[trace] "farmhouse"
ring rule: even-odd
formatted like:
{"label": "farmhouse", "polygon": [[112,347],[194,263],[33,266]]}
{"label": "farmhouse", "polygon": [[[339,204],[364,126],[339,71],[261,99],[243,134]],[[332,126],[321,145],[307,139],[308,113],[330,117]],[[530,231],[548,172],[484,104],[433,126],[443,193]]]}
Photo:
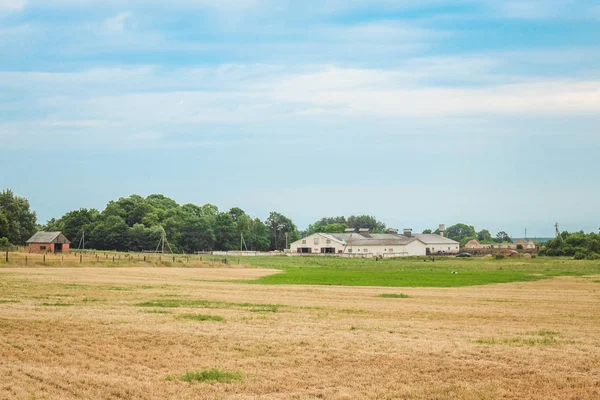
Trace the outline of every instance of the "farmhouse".
{"label": "farmhouse", "polygon": [[459,243],[440,235],[432,234],[413,234],[410,229],[406,229],[402,235],[394,231],[386,233],[370,233],[364,229],[357,232],[335,233],[316,233],[290,244],[290,253],[311,254],[339,254],[337,255],[372,257],[376,256],[389,257],[418,256],[444,254],[455,254],[459,252]]}
{"label": "farmhouse", "polygon": [[28,249],[29,253],[69,253],[70,249],[70,241],[60,232],[38,232],[27,241]]}

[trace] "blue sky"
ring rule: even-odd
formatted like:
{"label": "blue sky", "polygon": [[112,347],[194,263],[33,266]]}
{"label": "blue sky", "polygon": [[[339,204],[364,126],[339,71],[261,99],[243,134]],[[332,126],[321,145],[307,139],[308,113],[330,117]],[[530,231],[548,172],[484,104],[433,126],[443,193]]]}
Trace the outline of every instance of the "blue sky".
{"label": "blue sky", "polygon": [[29,198],[41,222],[75,208],[103,208],[107,201],[132,194],[162,193],[182,203],[214,203],[224,210],[236,205],[263,219],[273,210],[285,213],[302,228],[323,216],[369,213],[397,228],[411,227],[417,230],[460,222],[520,236],[526,227],[531,236],[551,236],[557,220],[564,229],[597,231],[600,219],[600,2],[571,0],[521,1],[263,0],[102,0],[0,0],[0,185]]}

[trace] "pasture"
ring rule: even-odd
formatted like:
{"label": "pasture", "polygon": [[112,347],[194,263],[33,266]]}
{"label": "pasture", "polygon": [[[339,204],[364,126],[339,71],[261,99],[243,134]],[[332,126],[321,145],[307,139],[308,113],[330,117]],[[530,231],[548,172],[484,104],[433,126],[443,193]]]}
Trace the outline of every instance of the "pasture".
{"label": "pasture", "polygon": [[272,257],[228,260],[228,265],[217,259],[141,262],[123,257],[118,261],[93,259],[56,263],[21,262],[0,263],[0,399],[106,398],[175,399],[320,399],[598,399],[600,395],[600,268],[599,262],[539,258],[531,260],[445,259],[425,262],[421,259],[384,261]]}

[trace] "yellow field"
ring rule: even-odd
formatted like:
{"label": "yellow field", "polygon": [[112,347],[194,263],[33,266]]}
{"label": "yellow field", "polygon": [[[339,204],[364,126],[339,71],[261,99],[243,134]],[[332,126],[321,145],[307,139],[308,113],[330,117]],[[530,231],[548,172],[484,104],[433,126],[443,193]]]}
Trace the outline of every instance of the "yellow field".
{"label": "yellow field", "polygon": [[[600,399],[600,282],[600,277],[564,277],[533,282],[446,289],[432,288],[420,289],[302,286],[266,286],[218,281],[237,279],[252,279],[278,271],[249,268],[169,268],[165,267],[95,268],[0,268],[0,399],[99,399],[103,398],[176,399],[556,399]],[[242,373],[245,379],[234,383],[188,383],[166,377],[212,368]],[[224,321],[198,321],[181,318],[192,313],[224,317]],[[411,298],[380,298],[379,294],[403,292]],[[175,308],[141,306],[146,302],[183,305]]]}

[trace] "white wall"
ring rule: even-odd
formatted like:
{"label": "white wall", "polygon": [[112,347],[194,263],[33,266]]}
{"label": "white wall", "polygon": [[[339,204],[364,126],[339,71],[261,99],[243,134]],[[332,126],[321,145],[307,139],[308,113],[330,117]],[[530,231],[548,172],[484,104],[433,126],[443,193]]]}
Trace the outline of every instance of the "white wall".
{"label": "white wall", "polygon": [[311,235],[292,243],[290,246],[290,253],[297,253],[299,248],[310,248],[313,254],[321,254],[321,248],[335,248],[335,252],[336,254],[344,250],[345,246],[337,241],[328,238],[318,233],[316,233]]}

